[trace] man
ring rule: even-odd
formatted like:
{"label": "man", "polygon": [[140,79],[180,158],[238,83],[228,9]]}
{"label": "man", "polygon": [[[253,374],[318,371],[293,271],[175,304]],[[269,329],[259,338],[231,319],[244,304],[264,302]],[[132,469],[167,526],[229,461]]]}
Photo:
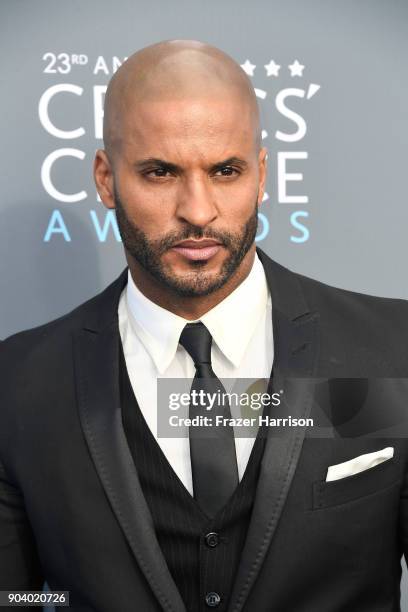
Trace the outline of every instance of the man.
{"label": "man", "polygon": [[[398,611],[402,554],[408,552],[407,445],[398,425],[406,402],[408,304],[401,300],[381,299],[330,287],[285,269],[255,247],[258,208],[263,198],[266,174],[266,149],[261,147],[258,107],[251,84],[237,63],[220,50],[196,41],[166,41],[140,50],[122,65],[109,84],[105,101],[104,150],[97,150],[94,167],[95,183],[105,207],[115,209],[129,267],[105,291],[58,320],[12,336],[1,345],[0,434],[0,590],[40,589],[45,579],[52,590],[69,590],[72,610],[105,612],[222,610],[256,612]],[[157,437],[157,378],[185,378],[197,389],[225,378],[270,378],[273,388],[288,398],[281,409],[300,419],[321,411],[330,421],[332,435],[312,436],[306,426],[288,427],[251,438],[231,437],[231,427],[209,437],[204,445],[194,438]],[[375,378],[388,378],[390,392],[380,406],[380,426],[355,421]],[[384,429],[388,436],[362,435]]]}

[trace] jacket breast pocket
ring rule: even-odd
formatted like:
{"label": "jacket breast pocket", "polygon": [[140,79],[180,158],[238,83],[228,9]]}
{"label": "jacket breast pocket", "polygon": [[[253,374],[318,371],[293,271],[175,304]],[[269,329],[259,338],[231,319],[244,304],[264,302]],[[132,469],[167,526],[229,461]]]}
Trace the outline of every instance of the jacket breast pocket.
{"label": "jacket breast pocket", "polygon": [[400,465],[398,452],[393,457],[377,465],[350,476],[327,482],[325,481],[317,481],[313,483],[313,509],[318,509],[343,504],[367,496],[374,494],[394,485],[400,481]]}

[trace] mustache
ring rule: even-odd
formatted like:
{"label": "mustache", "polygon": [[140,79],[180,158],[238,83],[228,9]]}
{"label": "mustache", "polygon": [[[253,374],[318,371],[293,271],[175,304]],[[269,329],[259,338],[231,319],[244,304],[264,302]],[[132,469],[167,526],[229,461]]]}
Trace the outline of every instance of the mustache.
{"label": "mustache", "polygon": [[217,231],[210,228],[206,229],[192,225],[188,225],[181,231],[171,232],[157,242],[156,247],[160,255],[164,254],[164,253],[180,241],[191,239],[213,239],[219,242],[223,246],[227,248],[231,247],[233,243],[233,236],[228,232]]}

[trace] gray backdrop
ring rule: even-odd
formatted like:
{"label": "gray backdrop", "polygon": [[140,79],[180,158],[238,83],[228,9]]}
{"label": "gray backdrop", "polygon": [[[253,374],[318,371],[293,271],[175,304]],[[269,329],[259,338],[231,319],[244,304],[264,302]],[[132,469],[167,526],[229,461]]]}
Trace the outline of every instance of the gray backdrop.
{"label": "gray backdrop", "polygon": [[116,63],[143,46],[168,38],[196,38],[221,47],[238,61],[251,76],[261,107],[264,142],[269,150],[268,198],[262,204],[258,244],[287,267],[330,284],[370,294],[408,298],[408,282],[406,272],[408,213],[406,189],[408,120],[407,52],[408,48],[407,0],[310,0],[306,1],[192,0],[132,0],[111,2],[0,0],[1,114],[1,168],[2,172],[0,242],[0,338],[59,316],[104,288],[126,265],[113,218],[97,200],[91,173],[93,153],[100,145],[103,92]]}

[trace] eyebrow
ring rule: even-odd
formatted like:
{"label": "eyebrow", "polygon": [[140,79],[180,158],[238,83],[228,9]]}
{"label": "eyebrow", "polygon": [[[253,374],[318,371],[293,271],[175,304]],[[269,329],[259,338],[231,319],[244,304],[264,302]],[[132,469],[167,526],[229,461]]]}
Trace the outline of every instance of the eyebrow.
{"label": "eyebrow", "polygon": [[[173,172],[182,172],[183,168],[180,166],[171,162],[158,158],[149,157],[149,158],[141,159],[134,164],[137,171],[142,171],[152,166],[156,166],[164,168],[169,170]],[[231,156],[231,157],[216,163],[211,166],[210,169],[211,171],[215,171],[229,165],[240,165],[244,170],[248,165],[246,161],[236,156]]]}

